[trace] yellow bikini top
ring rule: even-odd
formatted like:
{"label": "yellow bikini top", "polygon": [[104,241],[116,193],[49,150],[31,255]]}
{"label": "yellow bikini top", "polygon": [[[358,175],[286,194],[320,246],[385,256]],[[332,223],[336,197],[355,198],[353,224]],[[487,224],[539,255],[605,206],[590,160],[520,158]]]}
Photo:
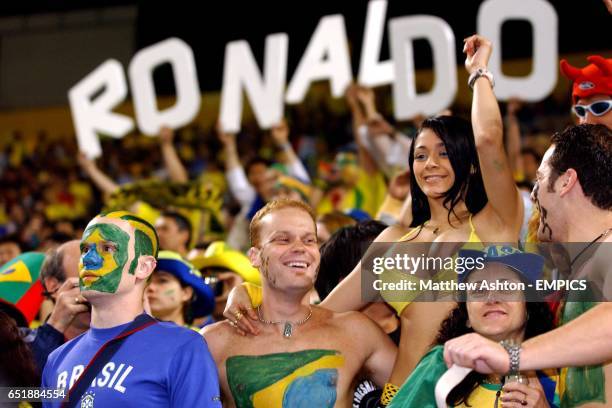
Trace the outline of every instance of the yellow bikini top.
{"label": "yellow bikini top", "polygon": [[[470,232],[469,239],[465,242],[476,243],[482,243],[482,241],[476,232],[472,220],[473,214],[470,214],[469,218]],[[402,242],[407,241],[414,235],[414,233],[419,231],[425,226],[422,223],[421,225],[412,229],[406,234],[399,239],[398,242]]]}
{"label": "yellow bikini top", "polygon": [[[475,228],[473,224],[472,219],[473,214],[470,214],[469,218],[470,232],[469,239],[465,242],[474,243],[482,243],[482,241],[476,232]],[[398,316],[400,316],[402,312],[411,302],[387,301],[387,304],[393,308],[397,313]],[[419,231],[423,228],[424,224],[421,225],[412,229],[406,234],[399,239],[398,242],[403,242],[407,241],[411,238],[413,238],[414,233]]]}

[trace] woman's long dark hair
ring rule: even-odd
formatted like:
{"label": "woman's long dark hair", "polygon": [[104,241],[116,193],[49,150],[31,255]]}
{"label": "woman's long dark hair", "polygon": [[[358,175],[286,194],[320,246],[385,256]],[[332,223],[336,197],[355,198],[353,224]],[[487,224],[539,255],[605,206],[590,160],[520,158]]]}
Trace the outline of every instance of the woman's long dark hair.
{"label": "woman's long dark hair", "polygon": [[[467,307],[465,302],[460,302],[456,308],[452,310],[448,318],[444,320],[439,331],[435,341],[435,345],[443,345],[447,341],[465,334],[473,332],[475,330],[466,326],[468,319]],[[526,302],[527,319],[524,338],[526,339],[540,335],[552,329],[553,323],[553,316],[547,304],[542,302]],[[487,376],[473,371],[451,391],[447,397],[446,403],[451,406],[456,406],[462,403],[469,407],[468,400],[470,395],[483,381]]]}
{"label": "woman's long dark hair", "polygon": [[[464,119],[453,116],[438,116],[424,120],[417,136],[425,129],[432,129],[444,144],[455,176],[454,184],[444,195],[444,205],[449,209],[448,214],[449,224],[451,215],[454,211],[454,207],[465,197],[466,207],[471,214],[476,214],[485,206],[488,200],[485,191],[471,124]],[[411,172],[412,214],[412,227],[419,226],[431,218],[429,204],[426,196],[417,183],[413,172],[414,152],[416,142],[416,136],[411,145],[409,156],[409,164]]]}
{"label": "woman's long dark hair", "polygon": [[31,350],[24,341],[18,328],[14,320],[7,314],[0,310],[0,386],[15,386],[30,387],[39,386],[40,382],[39,374]]}

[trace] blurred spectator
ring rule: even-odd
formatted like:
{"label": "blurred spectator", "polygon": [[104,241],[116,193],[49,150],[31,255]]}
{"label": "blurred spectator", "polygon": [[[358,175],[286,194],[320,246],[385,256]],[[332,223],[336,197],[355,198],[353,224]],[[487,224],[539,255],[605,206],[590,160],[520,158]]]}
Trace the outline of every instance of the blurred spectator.
{"label": "blurred spectator", "polygon": [[[224,132],[218,124],[217,135],[223,146],[225,157],[225,168],[228,185],[233,196],[241,204],[241,212],[236,219],[228,236],[228,243],[233,247],[242,250],[248,249],[248,223],[257,210],[273,197],[277,174],[270,172],[270,163],[264,159],[258,157],[251,159],[245,167],[241,165],[237,147],[236,135]],[[271,129],[271,137],[278,148],[282,150],[283,162],[289,175],[304,183],[310,183],[310,178],[306,170],[295,153],[289,139],[289,128],[285,120]]]}
{"label": "blurred spectator", "polygon": [[171,211],[164,211],[155,223],[155,228],[159,238],[160,245],[160,249],[177,252],[184,258],[188,253],[192,237],[192,226],[187,218],[177,212]]}
{"label": "blurred spectator", "polygon": [[66,341],[78,336],[89,328],[90,314],[88,305],[80,296],[78,267],[80,256],[80,240],[74,240],[64,244],[53,250],[47,255],[41,268],[40,277],[44,290],[43,295],[52,302],[53,308],[48,318],[41,316],[44,323],[39,327],[32,331],[28,337],[38,367],[42,371],[49,354]]}
{"label": "blurred spectator", "polygon": [[170,321],[182,326],[190,327],[195,318],[211,315],[215,304],[213,290],[205,284],[199,271],[191,264],[183,260],[178,253],[170,251],[159,251],[157,266],[145,291],[153,316],[162,321]]}
{"label": "blurred spectator", "polygon": [[524,180],[528,182],[533,183],[536,178],[536,172],[540,164],[542,156],[534,149],[529,147],[522,147],[520,153],[520,154],[524,176]]}
{"label": "blurred spectator", "polygon": [[317,221],[317,229],[318,241],[320,245],[324,244],[332,235],[342,227],[355,225],[358,222],[353,218],[339,211],[335,211],[318,216]]}
{"label": "blurred spectator", "polygon": [[213,288],[215,296],[215,306],[213,315],[215,319],[222,319],[225,306],[229,292],[235,287],[244,282],[259,284],[261,281],[259,273],[251,264],[248,258],[242,253],[233,249],[223,242],[218,241],[210,244],[203,254],[194,253],[190,260],[196,268],[201,271],[205,281]]}
{"label": "blurred spectator", "polygon": [[12,259],[19,255],[22,251],[18,237],[14,235],[11,235],[0,238],[0,267]]}

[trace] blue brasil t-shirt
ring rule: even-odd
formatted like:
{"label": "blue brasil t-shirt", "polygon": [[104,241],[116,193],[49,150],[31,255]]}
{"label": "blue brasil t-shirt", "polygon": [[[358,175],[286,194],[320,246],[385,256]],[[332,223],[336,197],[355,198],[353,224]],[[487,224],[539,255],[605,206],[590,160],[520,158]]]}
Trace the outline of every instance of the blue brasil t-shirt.
{"label": "blue brasil t-shirt", "polygon": [[[217,369],[202,336],[192,330],[180,327],[173,323],[159,322],[129,336],[114,355],[103,367],[76,405],[82,407],[221,407]],[[59,347],[49,357],[44,369],[42,383],[42,387],[70,389],[91,359],[104,343],[121,333],[129,324],[103,329],[92,328],[80,336]],[[60,407],[61,401],[53,402],[43,403],[43,407]]]}

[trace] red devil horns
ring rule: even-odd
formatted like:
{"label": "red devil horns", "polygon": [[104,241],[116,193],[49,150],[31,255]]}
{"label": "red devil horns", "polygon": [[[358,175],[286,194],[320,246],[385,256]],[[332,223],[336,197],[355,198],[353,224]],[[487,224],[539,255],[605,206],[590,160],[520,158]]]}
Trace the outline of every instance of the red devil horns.
{"label": "red devil horns", "polygon": [[[581,74],[581,69],[575,67],[568,63],[566,59],[562,59],[560,62],[560,67],[563,74],[569,79],[573,81],[575,81]],[[592,58],[594,57],[590,57],[588,58]]]}
{"label": "red devil horns", "polygon": [[601,56],[597,55],[587,57],[588,61],[596,66],[603,72],[605,76],[612,76],[612,60],[607,60]]}

